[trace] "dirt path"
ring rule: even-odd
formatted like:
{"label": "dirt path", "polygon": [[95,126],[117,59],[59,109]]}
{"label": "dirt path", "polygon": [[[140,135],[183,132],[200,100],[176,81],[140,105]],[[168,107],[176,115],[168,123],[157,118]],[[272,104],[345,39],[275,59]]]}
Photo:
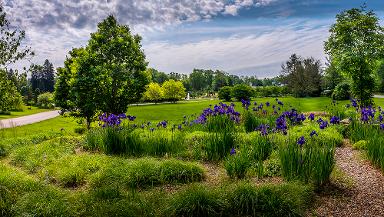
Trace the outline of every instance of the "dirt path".
{"label": "dirt path", "polygon": [[20,126],[34,123],[46,120],[59,116],[59,111],[55,110],[57,111],[53,111],[43,112],[31,115],[8,119],[2,120],[0,120],[0,129],[6,128],[10,128]]}
{"label": "dirt path", "polygon": [[319,207],[316,208],[313,214],[315,216],[355,216],[359,217],[364,216],[376,216],[374,217],[384,216],[384,178],[383,174],[380,170],[373,168],[369,162],[358,158],[359,151],[353,150],[348,144],[343,147],[337,148],[336,153],[336,164],[346,176],[349,176],[353,181],[354,185],[348,188],[340,186],[336,184],[331,185],[319,197]]}

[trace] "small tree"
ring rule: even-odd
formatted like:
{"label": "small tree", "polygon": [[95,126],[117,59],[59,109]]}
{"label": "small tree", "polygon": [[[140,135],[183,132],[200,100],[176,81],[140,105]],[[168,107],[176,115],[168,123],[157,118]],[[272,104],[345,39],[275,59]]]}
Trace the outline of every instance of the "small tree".
{"label": "small tree", "polygon": [[373,92],[375,87],[374,70],[376,66],[375,62],[383,55],[384,34],[384,29],[380,26],[378,17],[371,11],[366,11],[364,6],[360,9],[355,8],[344,11],[336,16],[336,22],[330,29],[331,34],[329,38],[325,43],[325,50],[332,58],[338,69],[352,79],[352,92],[361,102],[364,106],[372,104],[372,100]]}
{"label": "small tree", "polygon": [[226,86],[224,87],[223,87],[219,90],[218,95],[219,99],[221,100],[230,101],[232,97],[231,94],[232,96],[232,87]]}
{"label": "small tree", "polygon": [[148,101],[151,101],[156,103],[162,100],[163,100],[164,96],[163,90],[159,84],[157,83],[153,83],[153,82],[148,85],[145,93],[144,94],[144,99]]}
{"label": "small tree", "polygon": [[105,20],[98,24],[98,28],[97,32],[91,34],[91,38],[86,47],[78,49],[73,49],[65,62],[65,67],[58,70],[58,74],[55,97],[56,104],[61,107],[63,111],[71,111],[72,115],[85,118],[89,127],[95,116],[100,111],[114,114],[125,113],[129,104],[137,101],[141,98],[150,77],[146,70],[147,63],[140,44],[141,38],[137,35],[132,35],[128,26],[118,24],[116,20],[113,16],[109,16]]}
{"label": "small tree", "polygon": [[164,94],[164,98],[171,101],[175,103],[175,102],[184,98],[186,94],[185,92],[185,88],[182,83],[182,82],[171,79],[172,80],[165,81],[162,86],[162,87]]}
{"label": "small tree", "polygon": [[54,108],[54,105],[53,94],[49,92],[45,92],[47,93],[40,94],[37,98],[37,106],[41,108]]}
{"label": "small tree", "polygon": [[7,79],[7,75],[6,71],[2,70],[0,70],[0,112],[3,112],[11,110],[21,110],[22,108],[22,98],[17,89],[15,85],[11,80]]}
{"label": "small tree", "polygon": [[254,90],[250,86],[243,84],[238,84],[233,87],[232,96],[238,100],[239,101],[243,99],[244,100],[251,100],[249,99],[253,96]]}

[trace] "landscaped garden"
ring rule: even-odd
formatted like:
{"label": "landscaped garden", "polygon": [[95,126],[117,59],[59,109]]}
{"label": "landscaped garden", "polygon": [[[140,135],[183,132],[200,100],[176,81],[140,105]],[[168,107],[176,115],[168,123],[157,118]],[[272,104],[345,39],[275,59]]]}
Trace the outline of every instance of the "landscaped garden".
{"label": "landscaped garden", "polygon": [[[382,95],[373,96],[384,92],[384,30],[375,14],[365,8],[346,10],[337,15],[335,24],[330,27],[330,36],[323,46],[329,58],[325,70],[320,60],[293,54],[282,66],[281,75],[271,78],[258,79],[254,76],[235,76],[220,70],[194,69],[191,74],[165,73],[149,68],[139,35],[133,35],[129,26],[119,23],[112,14],[101,21],[84,46],[72,49],[66,57],[63,66],[56,70],[47,59],[43,65],[32,64],[23,74],[7,68],[10,64],[34,55],[29,47],[20,47],[26,35],[22,30],[13,30],[0,3],[0,34],[2,38],[0,61],[0,120],[0,133],[0,216],[253,216],[381,216],[384,211],[384,99]],[[37,118],[30,122],[19,122],[20,126],[11,125],[6,129],[2,123],[16,117],[34,118],[36,113],[54,113],[54,118],[48,120]]]}

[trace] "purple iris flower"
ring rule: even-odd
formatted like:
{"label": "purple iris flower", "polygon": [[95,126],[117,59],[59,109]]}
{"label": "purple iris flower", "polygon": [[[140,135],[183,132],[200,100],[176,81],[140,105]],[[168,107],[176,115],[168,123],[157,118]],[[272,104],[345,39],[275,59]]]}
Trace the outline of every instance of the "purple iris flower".
{"label": "purple iris flower", "polygon": [[315,118],[315,117],[314,113],[310,113],[310,115],[308,117],[309,120],[313,121]]}
{"label": "purple iris flower", "polygon": [[235,155],[236,153],[236,152],[235,148],[232,148],[230,152],[230,155]]}
{"label": "purple iris flower", "polygon": [[380,129],[384,130],[384,123],[381,123],[380,125]]}
{"label": "purple iris flower", "polygon": [[333,124],[339,124],[340,122],[340,118],[336,117],[337,116],[332,116],[330,120],[330,123]]}
{"label": "purple iris flower", "polygon": [[265,103],[268,108],[270,106],[270,102],[267,102]]}
{"label": "purple iris flower", "polygon": [[319,136],[318,135],[317,133],[314,129],[310,134],[311,138],[312,137],[315,135]]}
{"label": "purple iris flower", "polygon": [[297,144],[300,145],[301,148],[305,143],[306,142],[304,136],[302,136],[298,139]]}

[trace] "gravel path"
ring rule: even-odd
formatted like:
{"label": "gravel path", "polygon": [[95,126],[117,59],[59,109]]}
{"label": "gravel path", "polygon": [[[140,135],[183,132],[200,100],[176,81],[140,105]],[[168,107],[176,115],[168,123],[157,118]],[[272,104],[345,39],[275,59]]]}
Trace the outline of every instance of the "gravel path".
{"label": "gravel path", "polygon": [[31,115],[8,119],[2,120],[0,120],[0,129],[6,128],[10,128],[20,126],[34,123],[46,120],[59,116],[59,111],[56,110],[54,111],[43,112]]}
{"label": "gravel path", "polygon": [[354,181],[354,185],[349,189],[334,185],[332,189],[326,189],[331,191],[320,196],[320,205],[314,212],[315,216],[375,216],[375,217],[384,216],[384,178],[383,174],[380,170],[376,169],[367,161],[359,159],[359,151],[353,150],[348,144],[343,147],[337,148],[336,153],[336,163],[341,170]]}

